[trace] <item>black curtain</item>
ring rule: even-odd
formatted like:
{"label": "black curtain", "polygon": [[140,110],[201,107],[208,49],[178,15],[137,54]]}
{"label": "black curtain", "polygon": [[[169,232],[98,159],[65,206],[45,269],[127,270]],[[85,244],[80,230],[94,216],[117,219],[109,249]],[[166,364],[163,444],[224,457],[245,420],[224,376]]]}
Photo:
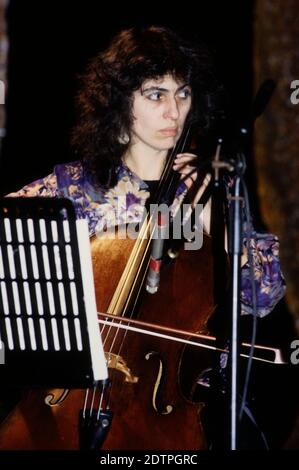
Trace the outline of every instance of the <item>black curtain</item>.
{"label": "black curtain", "polygon": [[116,31],[138,24],[164,24],[187,33],[194,33],[209,46],[214,53],[219,74],[227,89],[237,116],[247,113],[251,97],[251,46],[253,1],[239,1],[221,2],[217,1],[199,2],[196,6],[191,3],[178,6],[164,2],[152,2],[148,5],[132,6],[127,2],[121,5],[96,1],[73,2],[65,0],[47,2],[10,0],[7,12],[8,32],[10,44],[8,64],[7,132],[0,163],[0,179],[1,195],[17,189],[25,184],[45,175],[51,171],[54,164],[72,160],[72,156],[69,150],[69,135],[74,119],[73,99],[76,92],[76,76],[83,70],[88,58],[106,45]]}

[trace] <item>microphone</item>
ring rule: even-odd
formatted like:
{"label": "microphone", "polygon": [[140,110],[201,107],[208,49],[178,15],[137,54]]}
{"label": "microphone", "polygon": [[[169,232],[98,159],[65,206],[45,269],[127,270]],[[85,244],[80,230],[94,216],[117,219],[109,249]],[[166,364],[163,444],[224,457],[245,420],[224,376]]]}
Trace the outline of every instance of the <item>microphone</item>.
{"label": "microphone", "polygon": [[154,237],[152,241],[152,245],[151,254],[148,272],[146,282],[146,290],[152,294],[156,293],[159,287],[160,281],[160,271],[162,263],[163,251],[164,245],[164,241],[168,232],[168,212],[158,212],[157,223],[155,229]]}

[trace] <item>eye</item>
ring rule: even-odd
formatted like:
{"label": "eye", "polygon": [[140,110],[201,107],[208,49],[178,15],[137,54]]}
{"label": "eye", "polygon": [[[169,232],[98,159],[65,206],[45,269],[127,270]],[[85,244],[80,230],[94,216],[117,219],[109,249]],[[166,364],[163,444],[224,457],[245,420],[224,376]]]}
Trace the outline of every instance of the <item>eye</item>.
{"label": "eye", "polygon": [[179,97],[183,99],[189,99],[187,98],[191,97],[191,92],[190,88],[185,88],[181,90],[180,90],[178,94]]}
{"label": "eye", "polygon": [[145,94],[146,98],[153,101],[160,101],[162,97],[162,93],[159,91],[152,91],[152,92]]}

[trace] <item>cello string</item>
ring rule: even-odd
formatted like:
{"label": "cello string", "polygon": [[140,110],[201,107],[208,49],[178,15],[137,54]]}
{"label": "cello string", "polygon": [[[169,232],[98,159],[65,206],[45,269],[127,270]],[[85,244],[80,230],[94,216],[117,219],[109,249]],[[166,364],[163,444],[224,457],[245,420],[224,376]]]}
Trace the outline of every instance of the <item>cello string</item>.
{"label": "cello string", "polygon": [[[125,279],[119,290],[117,298],[114,303],[118,302],[124,291],[127,287],[128,279],[131,279],[133,270],[136,263],[139,258],[141,252],[142,246],[141,247],[142,242],[142,238],[138,237],[136,241],[137,246],[134,246],[136,253],[132,260],[128,262],[126,268],[128,271]],[[133,285],[132,285],[129,293],[129,297],[126,302],[122,311],[121,315],[124,316],[126,315],[128,306],[132,295],[132,290],[133,292],[132,286],[135,286],[137,281],[138,275],[136,275],[134,279]],[[110,335],[111,330],[114,334],[114,336],[109,351],[111,354],[112,348],[116,340],[118,332],[114,333],[110,326],[106,333],[103,345],[105,346],[108,339]],[[146,225],[145,229],[141,229],[143,234],[146,229],[147,230],[150,225],[151,224],[145,221]],[[144,251],[148,252],[149,246],[149,240],[146,247]]]}
{"label": "cello string", "polygon": [[105,389],[104,391],[104,387],[102,384],[100,398],[97,414],[97,421],[99,420],[102,407],[102,406],[104,395]]}
{"label": "cello string", "polygon": [[[110,402],[110,398],[112,394],[112,388],[115,382],[113,379],[117,369],[117,365],[119,358],[120,360],[120,355],[127,332],[120,328],[118,324],[114,324],[113,320],[105,334],[104,344],[106,345],[108,338],[112,338],[112,342],[109,348],[109,354],[112,354],[113,348],[117,338],[119,338],[121,332],[120,342],[117,353],[115,355],[116,359],[116,363],[112,370],[110,368],[110,392],[106,403],[106,407],[109,407]],[[122,312],[121,316],[125,316],[127,314],[128,304],[128,298],[126,304]],[[140,245],[137,248],[137,252],[141,250],[141,243],[139,238],[135,241]],[[118,328],[113,336],[113,331],[112,327]],[[101,398],[101,402],[102,402],[104,391],[102,391]],[[149,248],[149,241],[146,247],[147,252]],[[131,262],[130,270],[132,271],[133,267]],[[122,292],[125,287],[123,284],[121,291]],[[137,253],[134,258],[134,259],[138,259]],[[130,294],[133,292],[130,290]]]}
{"label": "cello string", "polygon": [[[92,415],[93,409],[96,396],[98,389],[98,385],[96,385],[91,389],[86,389],[85,393],[85,397],[82,411],[83,419],[86,419],[86,415],[89,392],[90,394],[92,390],[92,396],[89,408],[89,416],[91,419]],[[96,420],[98,421],[100,417],[100,413],[102,408],[103,398],[104,400],[105,386],[102,384],[100,384],[99,397],[99,403],[98,407],[96,411],[97,412],[97,416]]]}
{"label": "cello string", "polygon": [[[118,303],[123,293],[127,289],[128,285],[128,279],[131,279],[134,268],[136,265],[137,261],[143,253],[143,258],[139,265],[140,266],[144,263],[144,253],[148,253],[149,248],[151,239],[153,235],[154,227],[151,227],[152,221],[152,216],[151,218],[145,219],[138,236],[133,249],[135,253],[131,257],[128,262],[126,268],[127,272],[125,278],[120,286],[117,293],[117,297],[115,298],[116,292],[113,297],[114,305]],[[124,316],[127,314],[127,309],[133,295],[133,291],[132,286],[135,286],[138,279],[138,275],[140,271],[140,267],[138,272],[138,274],[134,277],[134,281],[129,291],[128,297],[125,304],[121,315]],[[142,245],[144,235],[149,233],[150,230],[150,236],[146,235],[147,243],[144,249]],[[110,333],[110,328],[106,335],[105,340],[105,345],[106,343],[107,337]],[[111,353],[111,347],[110,350]]]}
{"label": "cello string", "polygon": [[93,416],[92,415],[92,411],[95,399],[96,390],[96,386],[94,386],[92,390],[93,390],[92,395],[91,402],[89,410],[89,417]]}
{"label": "cello string", "polygon": [[[160,199],[163,185],[164,183],[164,188],[171,171],[172,175],[168,183],[166,193],[168,193],[174,180],[174,172],[172,168],[175,155],[178,153],[178,148],[181,144],[182,150],[185,146],[190,131],[190,127],[188,127],[183,137],[172,150],[164,168],[158,189],[160,193],[157,199],[158,201]],[[140,275],[141,267],[143,266],[149,251],[150,242],[148,242],[143,253],[143,257],[139,269],[132,286],[121,316],[125,316],[129,305],[131,304],[131,300],[133,293],[136,293],[136,287],[137,279],[140,279]],[[101,334],[104,339],[103,344],[104,348],[112,332],[113,341],[110,343],[109,352],[112,353],[116,340],[120,333],[120,329],[119,327],[113,336],[111,323],[107,324],[102,328]],[[138,299],[143,285],[147,270],[145,268],[137,293],[132,311],[133,311]],[[133,260],[130,267],[129,274],[133,269],[142,249],[142,245],[140,242],[134,259]],[[117,354],[117,357],[119,357],[128,331],[124,331],[122,335]],[[147,233],[152,221],[152,217],[146,224],[146,229]],[[188,174],[184,176],[184,179],[188,178],[196,170],[192,169]],[[124,288],[126,288],[126,282],[118,295],[121,295]],[[154,228],[152,226],[150,239],[151,241]],[[108,326],[108,331],[105,333],[106,326]],[[148,268],[149,261],[148,260],[147,267]],[[101,400],[102,402],[103,395],[102,394]]]}
{"label": "cello string", "polygon": [[[148,242],[144,251],[140,242],[136,253],[135,258],[131,264],[130,269],[132,271],[135,259],[139,258],[139,254],[142,248],[143,250],[143,258],[139,265],[139,269],[136,276],[132,286],[131,285],[130,293],[127,299],[126,303],[122,312],[123,317],[127,314],[128,307],[131,303],[131,298],[134,292],[136,294],[136,289],[137,279],[140,279],[140,273],[147,257],[149,251],[150,243]],[[120,330],[124,330],[122,332],[118,349],[116,356],[116,360],[121,359],[120,355],[122,350],[125,339],[128,332],[125,328],[121,329],[119,321],[115,326],[112,319],[112,323],[106,323],[106,325],[109,325],[108,332],[105,336],[104,345],[106,343],[108,336],[111,336],[111,328],[116,326],[117,330],[113,337],[113,339],[110,345],[110,353],[112,352],[117,338],[120,334]],[[146,275],[146,270],[144,270],[141,282],[139,284],[138,292],[135,299],[133,310],[135,306],[141,290],[142,288],[144,279]],[[110,391],[112,392],[113,380],[111,380],[111,387]],[[147,223],[147,227],[151,225],[151,220]],[[149,261],[148,259],[147,266],[148,268]],[[152,232],[153,232],[154,228],[151,228]],[[151,234],[150,239],[153,238]],[[115,372],[113,369],[113,376]],[[103,396],[102,394],[101,401],[102,401]],[[131,314],[132,316],[132,309]],[[116,365],[117,368],[117,362]],[[109,405],[109,399],[108,402]]]}
{"label": "cello string", "polygon": [[[172,184],[176,175],[172,168],[174,157],[178,154],[178,149],[181,145],[181,152],[184,149],[189,135],[190,130],[190,126],[184,128],[184,133],[176,144],[176,145],[172,150],[171,155],[168,159],[161,178],[162,185],[167,183],[167,178],[171,172],[172,173],[170,181],[167,187],[166,193],[170,191],[171,184]],[[144,270],[143,278],[140,284],[137,295],[135,296],[135,300],[134,305],[132,310],[134,311],[134,307],[135,307],[141,291],[147,271],[147,269]],[[132,289],[125,307],[126,309],[131,301],[131,293],[136,291]],[[188,174],[183,177],[186,179],[197,169],[192,169]],[[141,263],[140,264],[142,267],[146,257],[145,254]],[[150,239],[151,240],[155,229],[153,226],[152,233]],[[150,219],[148,225],[149,227],[153,219]],[[140,268],[138,274],[135,278],[139,278]],[[148,245],[145,250],[148,251]],[[135,281],[133,286],[137,285]],[[159,203],[159,195],[157,199]]]}
{"label": "cello string", "polygon": [[[132,278],[132,271],[134,266],[134,262],[138,259],[138,254],[140,249],[139,246],[141,241],[139,237],[136,241],[136,243],[133,248],[133,251],[125,268],[126,274],[123,273],[116,290],[111,301],[109,306],[109,310],[113,313],[118,313],[115,311],[122,295],[127,286],[128,280],[130,278]],[[110,337],[111,328],[110,328],[105,332],[104,345],[105,347],[107,342]],[[127,311],[123,310],[121,315],[125,316],[126,312]],[[111,306],[112,301],[114,305]],[[111,346],[109,351],[111,353]],[[112,334],[115,334],[114,330]],[[135,251],[137,253],[134,255]]]}
{"label": "cello string", "polygon": [[[119,358],[121,353],[126,336],[128,334],[128,330],[125,326],[120,324],[116,325],[114,324],[116,320],[111,319],[111,323],[105,323],[113,327],[117,328],[117,331],[114,337],[114,340],[112,344],[114,346],[115,341],[120,332],[120,329],[124,330],[122,335],[117,354],[117,358]],[[146,259],[147,253],[151,244],[147,244],[147,246],[143,253],[143,259],[140,265],[139,271],[135,279],[134,288],[138,278],[140,278],[140,274],[141,266],[144,266],[144,259]],[[144,270],[143,275],[143,280],[139,283],[138,292],[136,296],[135,295],[135,300],[134,304],[133,311],[138,299],[138,297],[143,286],[143,282],[145,278],[146,274],[146,270]],[[123,311],[121,317],[124,317],[124,315],[127,311],[128,307],[131,304],[130,299],[131,295],[137,291],[135,289],[131,289],[130,294],[128,298]],[[124,318],[126,321],[130,321],[130,318]],[[112,380],[111,387],[111,391],[112,393],[113,382]],[[131,318],[133,314],[131,309],[131,314],[130,316]],[[148,262],[149,264],[149,259]]]}
{"label": "cello string", "polygon": [[[139,297],[144,281],[146,275],[147,269],[145,269],[142,277],[142,281],[140,282],[138,290],[134,300],[134,304],[133,304],[131,312],[132,312],[128,320],[132,320],[133,313]],[[121,351],[128,331],[125,331],[125,332],[122,336],[117,355],[120,356]],[[131,304],[131,303],[128,298],[125,307],[126,310]],[[137,280],[140,276],[139,272],[138,272],[135,279],[134,284],[135,285],[137,281]],[[140,263],[139,271],[144,264],[144,260]],[[147,256],[147,253],[144,253],[143,255],[144,259]],[[150,244],[146,249],[146,251],[148,251]],[[131,296],[131,292],[134,290],[132,289],[130,293],[130,297]],[[148,259],[148,263],[149,265],[149,261]],[[124,317],[124,315],[121,316]]]}
{"label": "cello string", "polygon": [[[174,172],[172,169],[172,165],[174,157],[177,154],[179,146],[184,147],[189,133],[190,127],[186,128],[188,129],[184,128],[184,134],[179,140],[174,147],[171,152],[170,158],[168,158],[161,178],[159,183],[165,186],[167,177],[171,171],[173,176]],[[147,234],[149,233],[153,218],[148,218],[147,225],[143,231]],[[136,262],[136,258],[138,259],[141,251],[143,247],[139,245],[140,248],[136,250],[136,257],[132,261],[132,266],[135,266]],[[151,240],[154,232],[155,227],[151,227],[151,235],[148,239]],[[122,296],[122,291],[120,289],[119,296]],[[126,289],[127,285],[125,282],[124,286]],[[168,184],[167,191],[170,189]],[[130,301],[130,296],[128,300]],[[145,247],[148,249],[148,246]]]}
{"label": "cello string", "polygon": [[[166,164],[163,171],[162,176],[160,179],[160,185],[166,184],[166,179],[169,175],[169,174],[171,170],[173,174],[172,165],[174,157],[177,154],[179,146],[185,146],[186,140],[189,133],[189,128],[184,128],[184,133],[183,138],[181,135],[181,137],[172,150],[170,156],[171,157],[167,159]],[[147,226],[145,229],[145,233],[148,233],[150,225],[151,225],[152,219],[149,219],[148,222]],[[140,254],[140,253],[137,249],[136,254],[137,258]],[[136,261],[135,258],[134,260],[133,258],[133,265]],[[167,190],[169,189],[168,187]],[[153,234],[153,229],[152,232]],[[151,236],[150,239],[152,238]],[[120,293],[121,295],[121,290]]]}
{"label": "cello string", "polygon": [[[175,172],[172,168],[174,160],[178,152],[176,151],[173,159],[171,162],[171,166],[170,170],[169,170],[171,174],[166,193],[169,198],[169,193],[171,193],[172,186],[176,183],[176,181],[178,173]],[[185,134],[182,140],[180,151],[180,153],[184,151],[188,137],[189,137],[190,130],[190,126],[188,126],[185,131],[184,134]],[[175,190],[177,189],[176,187]]]}
{"label": "cello string", "polygon": [[[137,248],[135,256],[129,267],[129,273],[132,272],[137,259],[139,259],[140,255],[141,249],[143,249],[143,257],[141,262],[139,265],[139,270],[135,278],[130,290],[126,303],[122,312],[122,316],[126,315],[133,293],[137,289],[135,288],[137,281],[137,279],[140,278],[140,271],[142,266],[144,266],[144,261],[148,255],[149,251],[150,243],[152,237],[152,233],[144,249],[140,240],[139,237],[136,242],[139,246]],[[127,333],[128,332],[120,329],[122,328],[117,328],[117,330],[113,336],[113,339],[110,345],[109,352],[111,353],[115,344],[117,337],[122,333],[116,357],[118,359],[120,356]],[[147,232],[150,228],[153,234],[154,227],[151,228],[151,224],[152,220],[151,218],[145,220],[145,229]],[[112,326],[117,327],[117,325],[110,324],[108,331],[105,336],[104,343],[106,345],[108,337],[111,337],[112,330],[111,329]],[[112,379],[111,374],[114,375],[115,371],[116,370],[112,370],[110,375],[111,379],[111,387],[109,397],[110,398],[114,381]],[[126,286],[125,282],[120,292],[119,297],[121,295]],[[109,404],[109,398],[108,400],[108,406]],[[138,296],[140,292],[139,289]],[[132,309],[131,314],[132,316]]]}
{"label": "cello string", "polygon": [[[117,353],[116,354],[116,359],[117,357],[115,369],[110,372],[110,379],[111,377],[110,384],[110,393],[107,401],[107,405],[109,408],[110,400],[110,396],[112,395],[112,391],[114,383],[115,383],[112,378],[116,371],[118,359],[120,358],[121,351],[123,347],[125,339],[128,333],[128,330],[122,329],[118,326],[120,325],[116,323],[117,319],[111,319],[109,331],[110,332],[112,327],[117,328],[116,332],[113,338],[112,344],[110,346],[110,353],[111,353],[117,337],[119,337],[121,332],[122,333]],[[128,307],[130,303],[128,298],[127,301],[121,314],[120,317],[130,321],[134,311],[131,310],[130,318],[125,318],[124,316],[127,312]],[[148,243],[143,253],[144,258],[150,247],[150,243]],[[133,284],[137,283],[137,278],[140,277],[138,272],[136,276]],[[143,258],[140,264],[139,271],[144,264],[144,260]],[[131,296],[134,289],[130,289],[130,295]],[[139,289],[138,296],[140,292],[140,287]],[[137,297],[136,300],[137,303]]]}
{"label": "cello string", "polygon": [[[176,175],[172,168],[174,159],[178,152],[178,149],[181,145],[181,152],[186,144],[190,129],[190,126],[184,129],[183,134],[172,150],[166,162],[158,187],[158,196],[156,200],[160,201],[162,192],[166,185],[166,194],[169,193],[171,187],[175,179]],[[129,269],[131,273],[134,267],[142,249],[143,249],[143,258],[141,263],[139,269],[129,293],[125,306],[122,313],[122,317],[126,315],[128,307],[131,301],[135,286],[140,276],[141,266],[144,266],[145,259],[148,254],[154,228],[152,228],[152,233],[149,241],[144,249],[141,243],[138,243],[138,245],[135,256],[131,262]],[[117,325],[110,324],[110,325],[104,339],[104,345],[105,345],[112,333],[111,326],[119,327],[114,335],[112,342],[110,345],[109,352],[111,354],[117,338],[119,336],[121,328],[119,324]],[[118,349],[117,359],[119,357],[128,331],[124,331]],[[135,298],[134,307],[136,304],[138,296],[139,297],[141,288],[143,284],[145,273],[144,273],[142,281],[138,290],[138,294]],[[146,231],[148,232],[151,225],[152,219],[148,217],[146,225]],[[119,298],[122,294],[127,285],[127,282],[125,282],[119,292]],[[167,184],[167,179],[169,180]],[[112,388],[113,380],[111,386]]]}
{"label": "cello string", "polygon": [[87,418],[86,417],[87,404],[89,392],[89,391],[88,387],[85,392],[85,397],[83,407],[83,419]]}
{"label": "cello string", "polygon": [[160,203],[163,196],[169,196],[170,191],[174,183],[176,182],[177,174],[173,169],[173,164],[176,157],[179,153],[183,152],[189,135],[190,129],[190,125],[184,128],[182,135],[171,152],[167,160],[159,183],[155,202]]}

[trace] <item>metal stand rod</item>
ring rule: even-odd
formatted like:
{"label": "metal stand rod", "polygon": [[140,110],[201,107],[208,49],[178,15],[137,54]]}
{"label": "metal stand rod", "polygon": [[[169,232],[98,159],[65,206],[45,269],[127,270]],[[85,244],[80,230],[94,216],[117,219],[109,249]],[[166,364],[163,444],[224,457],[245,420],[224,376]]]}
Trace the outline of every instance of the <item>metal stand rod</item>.
{"label": "metal stand rod", "polygon": [[239,333],[240,303],[240,277],[242,246],[242,205],[243,199],[240,195],[240,176],[236,176],[232,195],[230,203],[229,240],[229,252],[231,260],[232,274],[231,297],[232,304],[231,305],[232,318],[231,331],[231,357],[230,367],[231,377],[230,384],[231,388],[230,411],[230,450],[237,450],[238,446],[238,429],[239,409],[238,398],[239,378],[238,373],[239,369],[238,365],[239,359]]}

